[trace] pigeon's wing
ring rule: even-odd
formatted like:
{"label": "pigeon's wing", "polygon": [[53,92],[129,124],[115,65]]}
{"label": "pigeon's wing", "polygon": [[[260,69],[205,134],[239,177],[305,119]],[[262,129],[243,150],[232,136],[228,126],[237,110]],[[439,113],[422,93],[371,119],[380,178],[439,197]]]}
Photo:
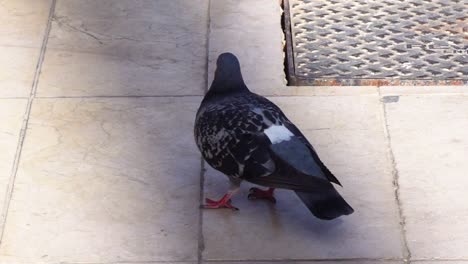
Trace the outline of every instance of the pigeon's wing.
{"label": "pigeon's wing", "polygon": [[[301,152],[305,155],[309,152],[312,159],[307,162],[314,168],[310,167],[310,172],[316,175],[321,175],[327,178],[331,182],[335,183],[341,186],[341,184],[339,181],[324,164],[320,159],[314,148],[302,133],[286,116],[281,110],[280,108],[266,98],[257,95],[257,99],[263,106],[263,110],[267,116],[270,116],[274,118],[273,123],[280,123],[286,127],[293,135],[293,139],[288,145],[278,146],[274,147],[278,153],[284,152],[283,148],[293,148],[293,144],[296,151]],[[309,151],[305,150],[303,146],[305,146]]]}
{"label": "pigeon's wing", "polygon": [[316,164],[320,169],[323,174],[329,181],[337,184],[341,186],[341,184],[339,181],[324,164],[320,159],[318,155],[313,147],[306,138],[296,126],[290,121],[286,118],[284,121],[285,126],[309,149],[311,155],[312,155],[313,159]]}
{"label": "pigeon's wing", "polygon": [[276,170],[276,166],[275,162],[272,157],[269,150],[270,142],[268,138],[261,133],[256,133],[246,132],[243,136],[245,141],[241,141],[237,144],[237,148],[247,148],[250,150],[248,154],[243,161],[244,166],[241,177],[248,180],[248,179],[256,177],[264,177],[273,174]]}
{"label": "pigeon's wing", "polygon": [[[237,98],[229,98],[231,102],[205,109],[197,118],[197,127],[195,132],[197,139],[197,143],[206,161],[214,168],[231,177],[236,177],[252,181],[263,182],[259,184],[268,185],[267,181],[277,187],[295,189],[299,186],[307,186],[315,180],[329,183],[329,181],[339,183],[336,179],[323,164],[314,150],[302,134],[286,117],[278,107],[265,98],[251,94],[251,97],[243,97],[241,101],[236,101]],[[268,132],[270,127],[281,127],[293,135],[291,140],[273,144],[270,137],[274,134]],[[305,178],[300,175],[310,175]]]}
{"label": "pigeon's wing", "polygon": [[[251,182],[272,187],[283,188],[305,191],[313,191],[330,185],[330,179],[322,168],[323,165],[316,154],[300,133],[296,135],[293,131],[289,130],[284,120],[287,120],[285,116],[276,109],[267,110],[262,107],[262,115],[269,116],[271,123],[264,129],[251,136],[252,141],[248,144],[258,146],[245,163],[243,178]],[[270,169],[265,173],[261,174],[251,168],[257,168],[250,164],[260,164]],[[273,166],[266,166],[266,164],[273,164]]]}
{"label": "pigeon's wing", "polygon": [[[253,183],[276,188],[283,188],[301,191],[310,191],[319,190],[330,185],[330,181],[324,176],[319,167],[312,158],[308,149],[298,138],[289,140],[289,142],[283,142],[275,144],[270,144],[269,149],[262,154],[268,157],[270,163],[274,164],[275,169],[272,173],[264,175],[259,175],[251,174],[249,170],[245,169],[245,179]],[[246,162],[249,164],[250,160]]]}

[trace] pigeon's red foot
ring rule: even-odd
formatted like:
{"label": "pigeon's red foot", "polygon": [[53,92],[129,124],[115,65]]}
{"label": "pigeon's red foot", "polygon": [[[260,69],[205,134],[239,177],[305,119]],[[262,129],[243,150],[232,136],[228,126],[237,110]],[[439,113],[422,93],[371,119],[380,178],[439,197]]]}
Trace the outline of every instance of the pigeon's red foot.
{"label": "pigeon's red foot", "polygon": [[208,209],[212,209],[227,208],[234,210],[240,210],[236,207],[234,207],[231,203],[231,195],[225,194],[219,201],[215,201],[207,198],[205,200],[206,204],[202,205],[202,208]]}
{"label": "pigeon's red foot", "polygon": [[269,201],[273,203],[276,203],[276,200],[273,193],[274,193],[274,188],[270,188],[266,190],[264,190],[257,188],[253,187],[255,188],[251,188],[249,191],[248,199],[251,200],[260,199],[264,199]]}

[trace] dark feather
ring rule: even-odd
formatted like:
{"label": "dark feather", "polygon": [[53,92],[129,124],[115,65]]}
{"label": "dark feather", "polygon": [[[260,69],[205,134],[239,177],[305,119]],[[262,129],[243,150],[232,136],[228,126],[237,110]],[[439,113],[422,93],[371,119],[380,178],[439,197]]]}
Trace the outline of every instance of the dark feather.
{"label": "dark feather", "polygon": [[296,191],[296,193],[301,200],[311,212],[314,215],[318,218],[325,220],[331,220],[340,216],[352,214],[354,210],[340,195],[331,184],[328,188],[324,187],[321,191],[315,192],[308,192]]}
{"label": "dark feather", "polygon": [[[330,219],[351,213],[352,209],[340,196],[331,183],[341,184],[322,162],[313,147],[299,130],[284,114],[279,107],[267,99],[249,91],[242,78],[239,62],[235,56],[228,52],[219,56],[214,80],[209,91],[205,96],[197,113],[195,124],[195,136],[197,144],[204,158],[212,167],[237,180],[242,179],[261,185],[278,188],[284,188],[294,190],[315,216],[324,219]],[[267,135],[266,129],[278,127],[289,133],[290,137],[272,144],[271,135]]]}

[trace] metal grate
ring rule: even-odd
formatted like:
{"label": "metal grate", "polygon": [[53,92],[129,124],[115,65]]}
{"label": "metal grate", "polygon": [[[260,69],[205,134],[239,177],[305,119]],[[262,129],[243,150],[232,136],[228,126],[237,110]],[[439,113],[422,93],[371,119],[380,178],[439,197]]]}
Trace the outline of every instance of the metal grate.
{"label": "metal grate", "polygon": [[289,42],[293,57],[293,66],[290,72],[296,85],[321,85],[325,84],[350,85],[380,84],[384,85],[401,84],[468,84],[468,0],[297,0],[285,1],[286,20],[289,14],[291,32]]}

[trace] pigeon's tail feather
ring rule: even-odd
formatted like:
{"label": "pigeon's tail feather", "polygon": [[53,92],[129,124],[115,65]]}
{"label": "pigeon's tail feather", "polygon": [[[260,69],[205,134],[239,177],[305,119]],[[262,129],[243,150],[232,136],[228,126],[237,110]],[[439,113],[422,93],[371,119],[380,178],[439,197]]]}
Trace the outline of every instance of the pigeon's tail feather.
{"label": "pigeon's tail feather", "polygon": [[352,207],[344,200],[331,184],[328,189],[317,192],[311,192],[295,191],[298,196],[307,207],[311,211],[313,215],[320,219],[327,220],[331,220],[340,216],[352,214],[354,211]]}

